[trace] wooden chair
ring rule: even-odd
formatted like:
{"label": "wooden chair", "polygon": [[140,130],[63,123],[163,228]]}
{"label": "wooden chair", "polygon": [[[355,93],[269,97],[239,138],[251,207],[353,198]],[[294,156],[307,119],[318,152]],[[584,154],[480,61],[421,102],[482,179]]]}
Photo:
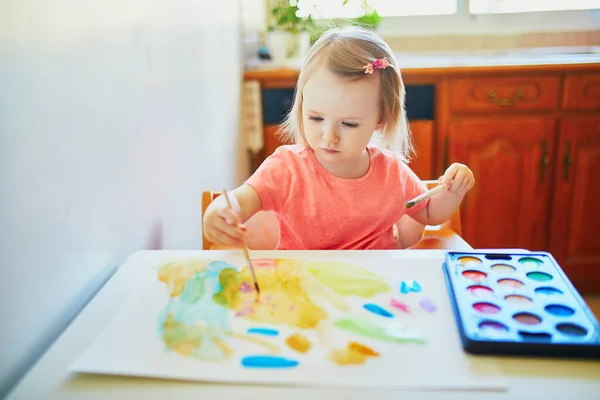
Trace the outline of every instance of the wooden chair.
{"label": "wooden chair", "polygon": [[[449,220],[438,226],[426,226],[423,239],[419,243],[412,247],[416,249],[433,249],[442,248],[467,249],[472,248],[460,237],[461,233],[460,208]],[[248,243],[248,247],[257,249],[274,248],[277,242],[278,232],[276,225],[276,220],[273,213],[259,212],[245,223],[249,231],[261,230],[265,234],[253,243]],[[204,191],[202,194],[202,225],[204,215],[207,208],[212,201],[222,194],[222,192]],[[203,234],[203,249],[209,249],[214,248],[213,244]],[[434,180],[425,180],[424,182],[429,189],[437,186],[438,181]],[[256,238],[255,234],[250,236]]]}

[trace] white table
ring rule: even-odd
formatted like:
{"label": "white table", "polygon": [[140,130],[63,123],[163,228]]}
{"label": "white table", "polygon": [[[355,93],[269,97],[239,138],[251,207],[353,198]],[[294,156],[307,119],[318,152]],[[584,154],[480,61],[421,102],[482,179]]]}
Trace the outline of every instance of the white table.
{"label": "white table", "polygon": [[[126,269],[120,269],[13,390],[7,399],[162,399],[259,399],[263,400],[324,399],[342,398],[348,400],[369,398],[388,399],[507,399],[565,399],[569,397],[576,399],[600,399],[600,362],[550,359],[517,358],[497,357],[501,371],[509,386],[508,391],[494,392],[370,390],[306,388],[251,385],[229,385],[96,375],[78,375],[70,373],[68,366],[95,338],[99,332],[110,320],[123,301],[129,284],[135,277]],[[427,258],[444,259],[445,250],[411,250],[407,251],[361,251],[344,253],[353,257]],[[339,252],[256,252],[257,257],[316,255],[320,257],[339,256]],[[457,329],[453,326],[448,329]]]}

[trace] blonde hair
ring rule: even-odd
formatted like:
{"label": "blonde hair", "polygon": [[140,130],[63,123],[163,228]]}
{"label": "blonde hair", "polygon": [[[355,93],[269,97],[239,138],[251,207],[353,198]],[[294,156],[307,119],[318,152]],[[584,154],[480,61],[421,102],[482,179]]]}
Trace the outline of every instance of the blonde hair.
{"label": "blonde hair", "polygon": [[401,160],[408,163],[413,149],[404,105],[405,99],[405,89],[395,57],[390,47],[373,31],[357,26],[348,26],[340,28],[332,28],[323,33],[310,49],[308,53],[298,79],[293,105],[286,119],[279,130],[279,134],[282,140],[289,143],[306,143],[303,132],[302,119],[303,88],[312,73],[321,65],[326,65],[331,72],[343,77],[353,77],[360,79],[366,76],[364,66],[378,59],[387,58],[389,65],[386,69],[374,70],[374,74],[380,74],[381,90],[381,113],[384,120],[383,128],[372,136],[371,144],[383,150],[391,151]]}

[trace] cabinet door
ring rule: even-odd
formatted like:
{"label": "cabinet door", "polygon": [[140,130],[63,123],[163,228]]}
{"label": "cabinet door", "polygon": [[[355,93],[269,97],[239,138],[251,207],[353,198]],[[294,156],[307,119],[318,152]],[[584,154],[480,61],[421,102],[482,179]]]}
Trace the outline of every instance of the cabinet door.
{"label": "cabinet door", "polygon": [[599,116],[579,116],[565,117],[560,123],[560,138],[555,173],[555,186],[552,223],[551,252],[580,291],[600,290],[600,120]]}
{"label": "cabinet door", "polygon": [[276,149],[284,143],[278,136],[278,132],[281,126],[278,125],[266,125],[264,128],[265,134],[264,132],[265,138],[265,152],[264,156],[265,158],[273,154]]}
{"label": "cabinet door", "polygon": [[285,143],[281,141],[277,133],[280,127],[280,125],[269,124],[264,126],[264,146],[262,150],[256,155],[252,161],[251,169],[251,173],[255,172],[265,159],[269,156],[274,153],[277,148]]}
{"label": "cabinet door", "polygon": [[410,130],[412,134],[415,153],[409,165],[414,172],[423,180],[438,179],[434,177],[433,166],[433,121],[423,120],[418,120],[410,122]]}
{"label": "cabinet door", "polygon": [[552,180],[552,172],[549,166],[553,145],[555,122],[553,117],[527,117],[507,117],[467,118],[453,121],[450,125],[448,155],[447,163],[457,162],[465,164],[473,171],[476,182],[475,186],[466,196],[461,207],[462,235],[469,244],[475,248],[522,248],[534,250],[545,250],[547,243],[550,184]]}

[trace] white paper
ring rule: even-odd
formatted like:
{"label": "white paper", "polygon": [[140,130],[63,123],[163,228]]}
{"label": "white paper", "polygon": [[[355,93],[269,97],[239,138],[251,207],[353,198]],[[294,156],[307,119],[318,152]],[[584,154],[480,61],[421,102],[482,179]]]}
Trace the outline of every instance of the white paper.
{"label": "white paper", "polygon": [[[219,321],[198,321],[197,326],[215,325],[239,334],[254,337],[267,342],[278,351],[278,356],[297,361],[299,365],[289,368],[248,368],[241,365],[241,357],[268,354],[271,350],[247,341],[225,337],[224,341],[231,350],[231,355],[223,361],[205,361],[176,353],[168,348],[160,333],[166,307],[171,298],[166,284],[158,280],[156,265],[167,261],[156,252],[151,256],[131,259],[123,268],[135,269],[136,280],[130,284],[129,296],[110,324],[72,366],[73,372],[109,374],[202,381],[261,384],[424,389],[437,390],[506,390],[506,385],[493,358],[467,355],[462,349],[451,309],[440,261],[436,259],[347,258],[335,261],[357,266],[384,277],[391,291],[377,294],[371,298],[338,295],[321,283],[309,271],[311,285],[323,291],[321,296],[309,294],[308,298],[329,314],[315,329],[302,329],[291,326],[252,321],[229,310],[224,312],[225,318]],[[399,343],[366,337],[336,327],[333,322],[341,316],[348,316],[352,320],[378,323],[388,335],[424,339],[424,343]],[[379,357],[368,357],[363,364],[339,365],[328,359],[332,351],[345,348],[350,341],[369,347],[379,353]],[[294,333],[300,333],[310,341],[312,347],[304,354],[291,349],[284,340]],[[186,311],[205,315],[209,307],[194,309],[208,299],[203,298],[191,308],[178,308],[175,313],[184,320]],[[366,303],[378,304],[394,316],[389,318],[373,314],[362,307]],[[274,328],[280,333],[276,336],[247,334],[248,328]],[[402,280],[410,287],[415,280],[423,290],[404,294],[400,290]],[[419,304],[426,297],[437,307],[435,311],[424,310]],[[389,305],[392,298],[410,307],[408,313]],[[245,264],[243,258],[233,258],[226,260],[240,270]],[[210,252],[200,252],[198,257],[209,261]],[[189,259],[187,255],[170,261]],[[258,268],[259,284],[263,273]]]}

